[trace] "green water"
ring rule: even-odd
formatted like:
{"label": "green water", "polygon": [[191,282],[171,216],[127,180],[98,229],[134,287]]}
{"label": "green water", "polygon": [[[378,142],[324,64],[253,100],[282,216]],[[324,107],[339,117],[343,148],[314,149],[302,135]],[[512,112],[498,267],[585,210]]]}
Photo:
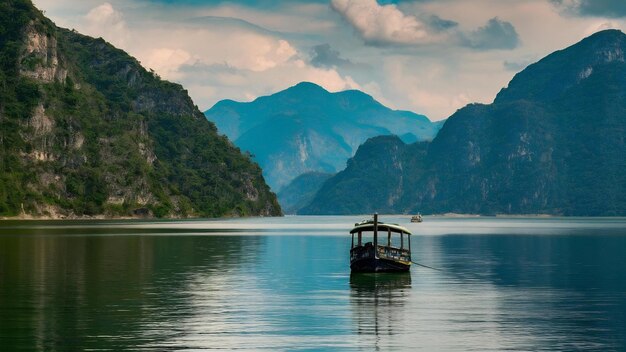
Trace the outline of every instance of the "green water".
{"label": "green water", "polygon": [[94,222],[71,222],[7,221],[0,223],[0,351],[29,350],[233,350],[443,350],[447,351],[558,350],[626,350],[626,219],[574,219],[426,218],[423,224],[411,224],[408,217],[381,216],[382,220],[401,223],[413,230],[413,259],[440,270],[413,267],[408,275],[350,275],[348,263],[349,228],[363,217],[297,217],[208,221],[152,222],[122,221]]}

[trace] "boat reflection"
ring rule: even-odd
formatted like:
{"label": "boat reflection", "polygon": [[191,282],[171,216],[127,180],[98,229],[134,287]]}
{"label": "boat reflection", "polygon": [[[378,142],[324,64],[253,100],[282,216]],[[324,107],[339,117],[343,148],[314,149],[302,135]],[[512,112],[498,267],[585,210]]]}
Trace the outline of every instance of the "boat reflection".
{"label": "boat reflection", "polygon": [[[379,346],[380,336],[388,336],[404,333],[406,317],[405,305],[408,301],[411,289],[411,275],[409,271],[399,273],[352,273],[350,277],[350,302],[355,323],[356,333],[367,339],[372,339],[371,345],[384,350],[394,345]],[[393,339],[382,339],[387,343],[393,344]]]}
{"label": "boat reflection", "polygon": [[378,292],[388,292],[397,289],[410,289],[411,285],[411,276],[410,272],[400,272],[398,273],[351,273],[350,278],[350,286],[353,293],[357,292],[358,293],[368,294]]}

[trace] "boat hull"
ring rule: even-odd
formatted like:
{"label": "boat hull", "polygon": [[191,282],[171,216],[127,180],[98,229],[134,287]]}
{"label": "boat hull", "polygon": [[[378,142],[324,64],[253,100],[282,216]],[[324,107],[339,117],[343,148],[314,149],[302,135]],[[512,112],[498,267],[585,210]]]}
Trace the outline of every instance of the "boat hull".
{"label": "boat hull", "polygon": [[410,270],[410,264],[406,264],[396,261],[380,258],[371,258],[362,258],[352,261],[350,266],[352,272],[367,272],[371,273],[378,272],[405,272]]}

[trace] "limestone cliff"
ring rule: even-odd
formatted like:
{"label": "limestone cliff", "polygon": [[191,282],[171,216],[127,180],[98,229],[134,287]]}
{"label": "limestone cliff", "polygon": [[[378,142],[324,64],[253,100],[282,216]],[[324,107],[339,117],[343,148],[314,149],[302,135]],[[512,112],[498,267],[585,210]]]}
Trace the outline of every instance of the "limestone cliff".
{"label": "limestone cliff", "polygon": [[147,71],[132,57],[102,40],[88,37],[75,32],[59,28],[46,18],[27,0],[10,0],[0,4],[0,216],[69,217],[87,217],[148,216],[165,217],[265,215],[281,215],[280,207],[262,177],[260,168],[226,138],[218,134],[214,125],[207,121],[181,86],[162,80],[152,72]]}

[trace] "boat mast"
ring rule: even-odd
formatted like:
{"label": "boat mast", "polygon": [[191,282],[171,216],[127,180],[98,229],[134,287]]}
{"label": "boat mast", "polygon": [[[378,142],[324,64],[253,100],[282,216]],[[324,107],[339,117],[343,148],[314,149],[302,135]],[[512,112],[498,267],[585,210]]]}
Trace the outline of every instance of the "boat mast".
{"label": "boat mast", "polygon": [[374,213],[374,233],[373,237],[374,253],[376,258],[377,256],[377,242],[378,238],[377,234],[378,230],[378,214],[376,213]]}

